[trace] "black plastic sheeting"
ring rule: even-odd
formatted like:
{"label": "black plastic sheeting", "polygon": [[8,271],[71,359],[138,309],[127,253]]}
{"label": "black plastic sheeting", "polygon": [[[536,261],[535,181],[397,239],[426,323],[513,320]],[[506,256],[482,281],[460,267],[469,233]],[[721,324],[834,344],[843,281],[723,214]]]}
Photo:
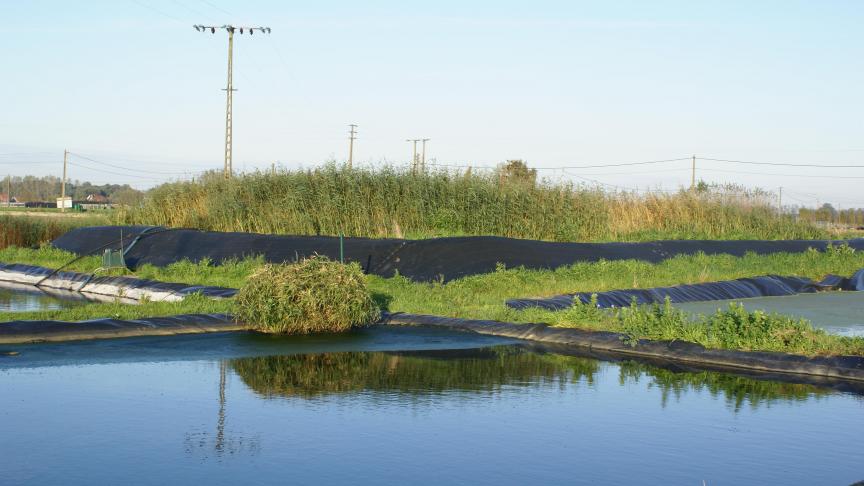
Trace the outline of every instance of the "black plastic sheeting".
{"label": "black plastic sheeting", "polygon": [[109,318],[77,322],[53,321],[13,321],[0,324],[0,344],[17,344],[39,342],[58,342],[78,340],[119,338],[128,337],[169,335],[240,331],[244,329],[242,324],[235,323],[230,316],[225,314],[191,314],[163,317],[157,317],[129,320],[121,320]]}
{"label": "black plastic sheeting", "polygon": [[[467,276],[493,272],[499,263],[509,268],[551,269],[576,263],[604,260],[636,259],[657,262],[679,255],[696,253],[742,255],[748,252],[766,254],[783,252],[800,253],[812,248],[823,251],[829,243],[839,244],[845,241],[803,240],[773,241],[750,240],[732,241],[700,240],[675,240],[638,243],[563,243],[480,236],[441,238],[418,240],[354,238],[344,238],[344,257],[347,262],[357,262],[367,273],[388,277],[396,273],[416,281],[451,280]],[[79,254],[100,254],[103,248],[120,248],[120,236],[122,231],[127,263],[132,269],[144,263],[163,266],[185,259],[195,262],[206,258],[217,264],[225,260],[259,255],[269,262],[287,262],[319,254],[336,260],[340,257],[339,237],[265,235],[246,233],[226,233],[139,226],[106,226],[75,229],[53,241],[55,247]],[[864,251],[864,239],[854,239],[847,242],[853,248]]]}
{"label": "black plastic sheeting", "polygon": [[[191,285],[184,283],[163,282],[124,276],[111,277],[107,276],[98,277],[88,274],[66,271],[56,271],[48,268],[23,264],[6,264],[0,263],[0,272],[16,273],[28,277],[50,277],[45,283],[56,289],[58,284],[62,283],[64,289],[79,291],[83,288],[87,291],[103,285],[125,289],[138,289],[150,292],[165,292],[181,296],[185,296],[198,293],[211,298],[227,298],[236,295],[237,289],[223,287]],[[25,280],[15,280],[19,283],[31,283]]]}
{"label": "black plastic sheeting", "polygon": [[394,325],[417,325],[442,327],[498,336],[583,348],[594,351],[607,352],[622,357],[633,357],[666,360],[672,362],[688,364],[702,368],[732,371],[750,370],[759,372],[810,376],[825,379],[864,382],[864,356],[822,356],[812,357],[774,352],[741,351],[717,349],[708,349],[696,343],[681,341],[665,341],[641,340],[630,346],[627,336],[618,333],[553,327],[543,324],[516,324],[496,321],[459,319],[425,315],[397,314],[384,315],[383,323]]}
{"label": "black plastic sheeting", "polygon": [[516,309],[523,309],[535,307],[550,310],[562,310],[570,307],[576,302],[587,304],[591,302],[592,296],[596,295],[597,307],[602,308],[627,307],[634,301],[639,304],[663,303],[667,297],[674,303],[749,298],[769,296],[782,296],[831,290],[864,291],[864,268],[849,278],[831,275],[819,282],[799,277],[786,277],[773,275],[725,281],[643,289],[614,290],[603,292],[585,292],[533,299],[512,299],[507,301],[507,306]]}

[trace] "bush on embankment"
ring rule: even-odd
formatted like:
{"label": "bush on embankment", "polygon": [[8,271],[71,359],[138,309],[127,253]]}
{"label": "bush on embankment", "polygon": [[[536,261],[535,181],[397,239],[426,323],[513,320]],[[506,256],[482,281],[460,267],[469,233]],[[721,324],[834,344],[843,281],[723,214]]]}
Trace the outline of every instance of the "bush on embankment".
{"label": "bush on embankment", "polygon": [[127,223],[193,228],[205,230],[307,235],[336,235],[413,238],[462,235],[487,235],[555,241],[629,241],[659,239],[787,239],[827,237],[826,232],[777,213],[767,194],[727,187],[709,187],[705,190],[641,195],[628,192],[608,192],[592,187],[571,184],[511,182],[491,174],[436,171],[418,174],[391,167],[375,169],[348,169],[331,165],[319,169],[245,174],[228,179],[216,174],[207,174],[197,181],[162,184],[149,192],[143,206],[128,210]]}
{"label": "bush on embankment", "polygon": [[234,315],[238,322],[246,323],[251,329],[271,333],[294,334],[307,334],[321,332],[341,332],[377,321],[381,314],[367,287],[365,276],[358,264],[343,264],[318,256],[290,264],[266,265],[248,279],[248,283],[241,288],[235,299]]}

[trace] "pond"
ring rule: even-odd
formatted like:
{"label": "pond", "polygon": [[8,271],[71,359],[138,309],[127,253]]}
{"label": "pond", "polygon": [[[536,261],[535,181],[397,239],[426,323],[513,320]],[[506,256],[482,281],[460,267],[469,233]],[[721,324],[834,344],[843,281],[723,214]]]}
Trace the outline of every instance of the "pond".
{"label": "pond", "polygon": [[3,282],[0,286],[0,312],[15,312],[64,309],[84,304],[88,302],[82,295],[71,292],[63,292],[57,291],[49,293],[33,286],[7,283]]}
{"label": "pond", "polygon": [[630,361],[612,362],[554,353],[510,340],[441,330],[378,327],[340,336],[274,338],[242,334],[141,338],[90,342],[0,347],[0,471],[8,484],[315,484],[547,484],[848,484],[864,478],[864,451],[857,446],[864,431],[864,400],[857,392],[708,372],[675,371]]}
{"label": "pond", "polygon": [[684,303],[675,304],[679,309],[698,314],[710,314],[720,308],[726,309],[733,302],[740,302],[750,311],[759,310],[789,315],[810,320],[815,326],[835,334],[853,336],[864,336],[864,292],[821,292],[823,293],[800,294],[790,296],[768,297]]}

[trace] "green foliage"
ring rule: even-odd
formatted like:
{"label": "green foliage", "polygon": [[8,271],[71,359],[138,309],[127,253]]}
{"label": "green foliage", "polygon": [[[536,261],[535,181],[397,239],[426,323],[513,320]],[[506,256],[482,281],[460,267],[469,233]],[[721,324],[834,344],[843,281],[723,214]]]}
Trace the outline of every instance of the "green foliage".
{"label": "green foliage", "polygon": [[355,263],[346,265],[318,256],[292,264],[266,265],[250,277],[248,283],[241,288],[235,300],[234,315],[239,322],[243,322],[253,329],[266,332],[289,334],[306,334],[320,332],[341,332],[377,321],[380,315],[378,307],[373,301],[360,266]]}
{"label": "green foliage", "polygon": [[833,336],[820,329],[815,329],[808,321],[759,311],[749,312],[741,304],[733,303],[726,310],[720,309],[710,316],[698,316],[695,320],[688,314],[672,306],[667,298],[666,303],[643,306],[634,304],[627,308],[621,309],[607,316],[608,327],[625,334],[632,345],[639,339],[666,340],[680,340],[698,343],[710,348],[746,350],[774,351],[808,355],[841,354],[864,355],[864,338]]}
{"label": "green foliage", "polygon": [[167,183],[150,190],[142,206],[128,210],[126,222],[208,230],[285,234],[418,238],[435,236],[488,235],[556,241],[627,241],[661,239],[714,238],[743,239],[825,238],[826,232],[777,213],[763,193],[726,194],[726,189],[712,187],[710,191],[641,195],[630,193],[608,192],[592,187],[536,181],[536,175],[526,165],[514,162],[495,173],[433,171],[417,174],[390,166],[377,169],[348,169],[334,165],[306,171],[258,172],[226,179],[220,174],[205,174],[199,181]]}

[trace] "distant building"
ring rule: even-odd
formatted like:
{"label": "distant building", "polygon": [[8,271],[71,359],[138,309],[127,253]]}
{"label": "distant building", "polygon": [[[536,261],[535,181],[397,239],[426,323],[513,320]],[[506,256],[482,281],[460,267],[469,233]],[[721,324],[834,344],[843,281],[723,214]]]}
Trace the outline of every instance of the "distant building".
{"label": "distant building", "polygon": [[[6,204],[10,202],[8,194],[0,194],[0,204]],[[18,203],[18,199],[16,197],[12,196],[11,201],[11,203]]]}
{"label": "distant building", "polygon": [[100,194],[89,194],[85,199],[88,203],[95,204],[106,204],[110,201],[107,197]]}

